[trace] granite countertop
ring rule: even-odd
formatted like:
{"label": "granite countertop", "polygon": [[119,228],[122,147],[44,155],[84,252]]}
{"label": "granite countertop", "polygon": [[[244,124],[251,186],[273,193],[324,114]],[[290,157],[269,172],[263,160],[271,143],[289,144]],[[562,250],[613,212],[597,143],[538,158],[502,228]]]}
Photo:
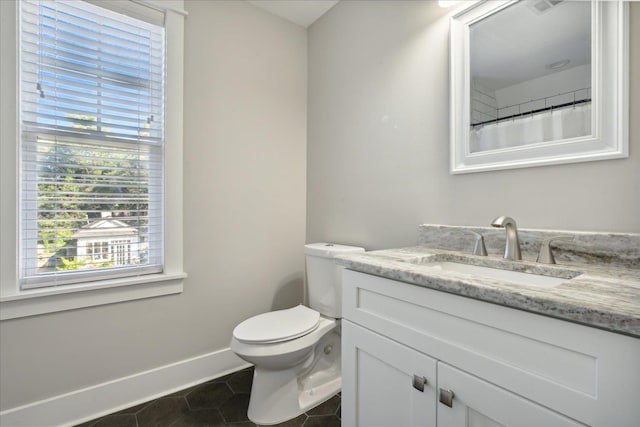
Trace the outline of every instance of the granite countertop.
{"label": "granite countertop", "polygon": [[[571,264],[546,265],[528,261],[508,261],[497,255],[485,257],[471,255],[461,251],[435,249],[418,246],[413,247],[347,254],[336,256],[337,263],[347,268],[358,271],[479,300],[552,317],[635,337],[640,339],[640,270],[633,268]],[[466,274],[434,268],[427,264],[433,261],[450,261],[530,273],[566,278],[566,282],[551,288],[517,284],[503,280],[479,278]]]}

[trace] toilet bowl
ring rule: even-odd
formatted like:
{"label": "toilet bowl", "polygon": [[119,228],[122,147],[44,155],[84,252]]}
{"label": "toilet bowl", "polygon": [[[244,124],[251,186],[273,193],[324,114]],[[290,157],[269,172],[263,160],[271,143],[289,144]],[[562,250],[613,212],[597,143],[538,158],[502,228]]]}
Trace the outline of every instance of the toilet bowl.
{"label": "toilet bowl", "polygon": [[[315,328],[304,335],[289,340],[242,342],[241,335],[234,333],[231,343],[231,349],[241,358],[255,365],[248,415],[249,419],[258,424],[267,425],[279,423],[295,417],[336,394],[341,389],[340,347],[339,320],[327,318],[320,316]],[[290,310],[304,309],[311,310],[302,305]]]}
{"label": "toilet bowl", "polygon": [[250,420],[259,425],[272,425],[294,418],[335,395],[341,389],[341,344],[340,340],[341,296],[341,268],[334,263],[332,258],[339,253],[364,251],[363,248],[322,243],[305,245],[309,307],[302,305],[287,309],[264,313],[245,320],[234,329],[230,348],[241,358],[255,365],[248,414]]}

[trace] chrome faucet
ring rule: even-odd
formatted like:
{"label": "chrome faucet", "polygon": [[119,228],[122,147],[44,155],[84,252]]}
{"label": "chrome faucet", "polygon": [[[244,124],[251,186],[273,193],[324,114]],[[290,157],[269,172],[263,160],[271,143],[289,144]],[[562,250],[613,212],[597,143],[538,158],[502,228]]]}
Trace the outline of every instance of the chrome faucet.
{"label": "chrome faucet", "polygon": [[473,255],[482,256],[487,256],[487,252],[485,244],[484,237],[479,233],[475,232],[471,230],[463,230],[464,233],[468,233],[474,236],[475,239],[474,246],[472,253]]}
{"label": "chrome faucet", "polygon": [[494,227],[505,228],[506,232],[506,243],[504,257],[505,259],[514,260],[522,260],[519,240],[518,238],[516,222],[513,218],[506,216],[500,216],[492,221],[491,225]]}

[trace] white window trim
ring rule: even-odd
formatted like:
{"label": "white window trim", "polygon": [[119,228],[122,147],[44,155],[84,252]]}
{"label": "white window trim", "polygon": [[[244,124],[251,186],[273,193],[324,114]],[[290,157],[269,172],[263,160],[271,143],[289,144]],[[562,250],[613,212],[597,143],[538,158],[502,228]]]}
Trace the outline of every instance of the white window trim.
{"label": "white window trim", "polygon": [[31,290],[20,290],[18,276],[17,214],[18,192],[18,145],[19,137],[18,116],[19,110],[17,80],[18,66],[17,1],[0,1],[0,67],[0,175],[0,320],[9,319],[178,293],[183,291],[183,279],[188,276],[183,271],[183,211],[182,207],[183,173],[183,77],[184,15],[175,12],[183,9],[183,0],[167,0],[166,29],[167,39],[165,129],[165,239],[164,273]]}

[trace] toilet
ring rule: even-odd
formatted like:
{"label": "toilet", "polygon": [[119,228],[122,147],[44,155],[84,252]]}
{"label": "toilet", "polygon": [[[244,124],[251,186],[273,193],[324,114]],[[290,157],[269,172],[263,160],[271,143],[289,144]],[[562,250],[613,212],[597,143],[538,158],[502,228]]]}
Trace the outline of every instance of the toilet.
{"label": "toilet", "polygon": [[341,390],[341,354],[340,319],[342,315],[342,294],[341,267],[335,264],[333,259],[336,255],[353,252],[364,252],[363,248],[326,243],[305,244],[307,280],[307,295],[309,306],[299,305],[292,308],[260,314],[243,321],[234,329],[230,348],[241,358],[255,365],[253,381],[248,412],[248,418],[256,424],[265,425],[276,424],[294,418],[330,398]]}

